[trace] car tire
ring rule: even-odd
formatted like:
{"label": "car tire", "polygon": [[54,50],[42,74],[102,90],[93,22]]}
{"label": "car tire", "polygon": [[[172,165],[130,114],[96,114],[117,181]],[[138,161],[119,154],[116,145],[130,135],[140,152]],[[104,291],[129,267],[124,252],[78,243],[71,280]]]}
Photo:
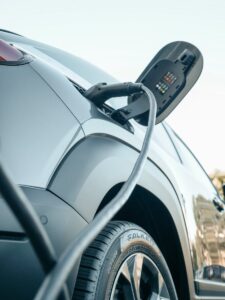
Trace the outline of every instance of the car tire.
{"label": "car tire", "polygon": [[159,249],[153,239],[145,230],[134,224],[122,221],[112,221],[106,227],[97,237],[86,250],[82,257],[74,291],[73,300],[110,300],[155,299],[166,299],[177,300],[176,292],[169,269]]}

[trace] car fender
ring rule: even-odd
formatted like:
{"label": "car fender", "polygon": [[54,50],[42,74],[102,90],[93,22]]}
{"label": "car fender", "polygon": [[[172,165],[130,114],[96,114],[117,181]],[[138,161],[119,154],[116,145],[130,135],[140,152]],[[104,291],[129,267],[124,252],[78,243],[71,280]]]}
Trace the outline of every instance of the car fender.
{"label": "car fender", "polygon": [[[89,223],[93,218],[104,197],[111,188],[117,184],[125,182],[131,172],[138,155],[138,150],[115,137],[111,135],[93,133],[87,136],[71,149],[59,166],[48,187],[48,189],[64,200],[70,205]],[[149,158],[139,181],[139,185],[156,196],[165,206],[168,210],[175,224],[181,245],[188,277],[190,294],[194,296],[193,275],[191,256],[186,227],[184,219],[180,196],[176,189],[169,178],[154,161]]]}

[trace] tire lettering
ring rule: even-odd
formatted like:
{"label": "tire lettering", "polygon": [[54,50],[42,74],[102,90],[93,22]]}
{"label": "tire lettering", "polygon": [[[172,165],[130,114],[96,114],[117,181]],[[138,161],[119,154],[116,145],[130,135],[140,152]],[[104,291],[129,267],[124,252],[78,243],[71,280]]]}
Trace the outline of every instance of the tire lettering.
{"label": "tire lettering", "polygon": [[152,245],[153,241],[149,238],[149,236],[143,232],[141,232],[137,230],[133,230],[128,233],[125,233],[121,238],[121,251],[125,247],[127,243],[133,240],[145,240],[151,243]]}

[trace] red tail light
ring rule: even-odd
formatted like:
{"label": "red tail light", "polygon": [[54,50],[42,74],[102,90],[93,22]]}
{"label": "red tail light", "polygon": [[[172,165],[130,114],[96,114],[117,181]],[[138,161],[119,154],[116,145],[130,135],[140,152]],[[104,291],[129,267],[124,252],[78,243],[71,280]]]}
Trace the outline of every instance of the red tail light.
{"label": "red tail light", "polygon": [[0,63],[3,62],[17,62],[23,58],[23,56],[22,52],[21,52],[14,47],[5,42],[6,41],[0,40]]}

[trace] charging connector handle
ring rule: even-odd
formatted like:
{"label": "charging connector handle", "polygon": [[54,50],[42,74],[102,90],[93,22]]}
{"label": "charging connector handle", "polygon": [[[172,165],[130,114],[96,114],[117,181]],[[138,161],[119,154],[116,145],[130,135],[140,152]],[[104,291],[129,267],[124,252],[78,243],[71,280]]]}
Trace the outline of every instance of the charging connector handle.
{"label": "charging connector handle", "polygon": [[84,92],[84,96],[92,102],[97,106],[100,107],[109,99],[115,97],[129,96],[139,92],[143,91],[142,88],[143,85],[140,83],[124,82],[126,83],[111,84],[107,85],[107,83],[100,83],[93,86],[89,89]]}

